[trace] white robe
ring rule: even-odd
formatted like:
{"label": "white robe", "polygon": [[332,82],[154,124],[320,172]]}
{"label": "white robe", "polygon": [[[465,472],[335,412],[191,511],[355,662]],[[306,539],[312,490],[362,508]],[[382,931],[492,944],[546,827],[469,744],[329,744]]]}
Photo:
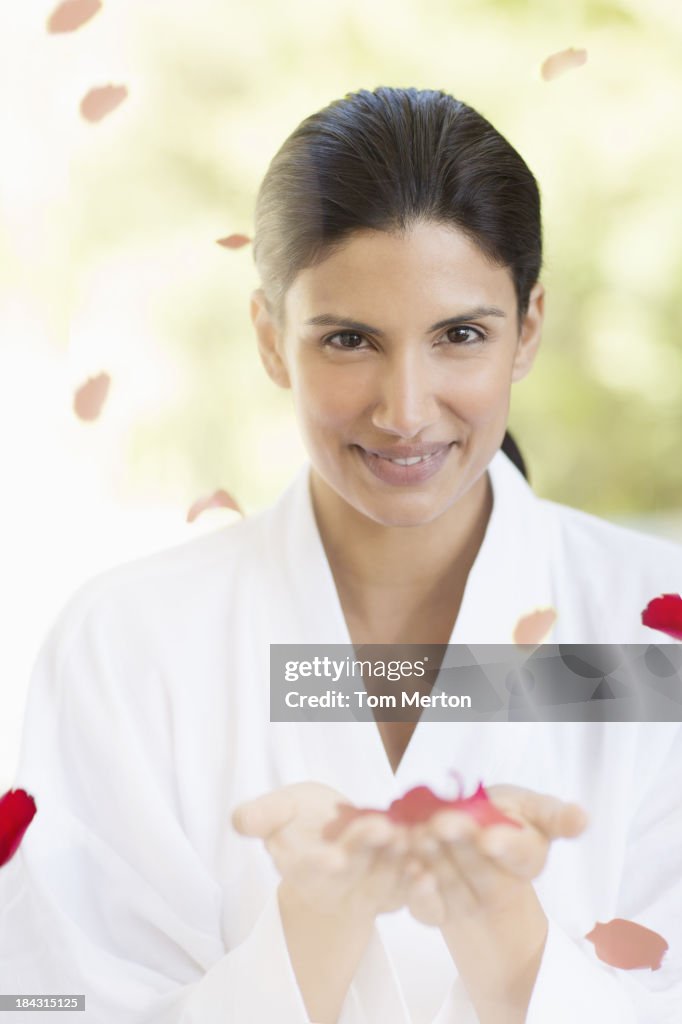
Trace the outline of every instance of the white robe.
{"label": "white robe", "polygon": [[[276,900],[278,875],[261,841],[239,836],[229,822],[239,803],[288,783],[312,779],[331,784],[358,805],[384,806],[411,786],[427,782],[441,792],[455,766],[470,784],[514,783],[581,802],[592,820],[582,837],[555,842],[536,888],[551,925],[526,1024],[678,1024],[682,1017],[682,726],[677,723],[419,722],[394,776],[374,722],[269,722],[269,643],[351,643],[312,510],[307,463],[272,507],[206,536],[108,571],[84,584],[64,607],[41,650],[30,683],[19,764],[13,784],[34,794],[39,810],[15,858],[0,871],[0,993],[86,993],[86,1012],[64,1015],[80,1024],[304,1024],[308,1019],[287,952]],[[470,575],[450,643],[510,643],[517,618],[538,606],[553,605],[559,612],[551,643],[657,643],[670,639],[641,625],[640,613],[652,596],[682,590],[682,548],[539,498],[501,451],[490,464],[494,511]],[[475,1024],[477,1019],[438,929],[421,925],[403,910],[379,917],[342,1009],[339,1024]],[[670,947],[660,970],[620,970],[601,963],[585,936],[593,926],[618,916],[662,933]]]}

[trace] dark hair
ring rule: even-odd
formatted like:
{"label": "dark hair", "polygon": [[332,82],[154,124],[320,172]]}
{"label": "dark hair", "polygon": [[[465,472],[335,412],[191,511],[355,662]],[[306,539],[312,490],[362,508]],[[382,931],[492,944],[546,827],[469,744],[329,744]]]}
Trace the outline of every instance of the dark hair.
{"label": "dark hair", "polygon": [[[253,254],[269,312],[280,326],[285,325],[284,295],[299,272],[328,258],[358,230],[402,232],[419,220],[454,225],[474,242],[491,263],[509,268],[516,293],[518,330],[528,309],[530,291],[538,279],[542,262],[541,200],[535,178],[517,151],[479,112],[442,90],[379,87],[371,92],[360,88],[304,119],[272,158],[256,198]],[[508,431],[501,447],[527,478],[525,463]]]}

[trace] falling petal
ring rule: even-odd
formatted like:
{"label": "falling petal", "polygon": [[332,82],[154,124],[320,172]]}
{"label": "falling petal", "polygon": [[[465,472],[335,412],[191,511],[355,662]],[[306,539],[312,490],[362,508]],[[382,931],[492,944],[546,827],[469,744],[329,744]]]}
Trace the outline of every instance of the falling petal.
{"label": "falling petal", "polygon": [[682,596],[678,594],[664,594],[656,598],[652,599],[641,614],[642,624],[648,627],[665,633],[677,640],[682,640]]}
{"label": "falling petal", "polygon": [[252,239],[248,236],[243,234],[233,234],[217,240],[217,244],[224,247],[233,249],[240,248],[249,243]]}
{"label": "falling petal", "polygon": [[397,824],[414,825],[428,821],[437,812],[443,810],[454,810],[467,813],[482,827],[497,824],[508,824],[520,828],[519,823],[508,817],[491,802],[483,785],[480,782],[476,792],[467,798],[458,797],[450,800],[439,797],[427,786],[418,786],[409,790],[401,797],[393,801],[386,810],[371,808],[359,808],[343,803],[339,804],[339,811],[336,818],[325,827],[322,834],[324,839],[335,839],[353,819],[369,814],[382,813]]}
{"label": "falling petal", "polygon": [[660,969],[664,954],[668,948],[668,944],[660,934],[634,922],[625,919],[617,918],[605,924],[597,922],[593,930],[584,937],[593,943],[598,958],[609,965],[626,970],[649,968],[653,971]]}
{"label": "falling petal", "polygon": [[78,388],[74,395],[73,405],[76,415],[81,419],[87,421],[95,420],[99,415],[107,396],[110,384],[110,377],[106,372],[90,378]]}
{"label": "falling petal", "polygon": [[587,51],[584,49],[569,48],[551,55],[542,63],[541,72],[542,78],[546,81],[550,81],[558,77],[568,71],[585,64],[587,60]]}
{"label": "falling petal", "polygon": [[519,619],[513,631],[513,642],[518,645],[539,645],[543,643],[553,626],[557,618],[557,613],[555,609],[550,607],[535,610]]}
{"label": "falling petal", "polygon": [[72,32],[80,27],[94,16],[102,7],[101,0],[64,0],[53,12],[47,22],[47,31],[52,34]]}
{"label": "falling petal", "polygon": [[0,800],[0,867],[8,862],[17,850],[26,831],[36,812],[35,799],[22,789],[8,791]]}
{"label": "falling petal", "polygon": [[84,119],[92,123],[98,122],[108,115],[126,99],[129,90],[124,86],[108,85],[91,89],[81,101],[80,110]]}
{"label": "falling petal", "polygon": [[192,523],[205,509],[222,507],[232,509],[243,515],[243,511],[235,499],[226,491],[222,489],[218,489],[210,496],[199,499],[191,506],[187,514],[187,522]]}

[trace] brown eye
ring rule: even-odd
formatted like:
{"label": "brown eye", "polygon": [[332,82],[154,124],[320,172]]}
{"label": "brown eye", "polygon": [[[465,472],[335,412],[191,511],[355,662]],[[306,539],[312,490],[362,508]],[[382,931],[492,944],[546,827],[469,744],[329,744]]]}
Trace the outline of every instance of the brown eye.
{"label": "brown eye", "polygon": [[[456,332],[463,332],[470,335],[469,339],[460,337],[456,339],[452,339],[454,344],[455,343],[462,345],[469,345],[484,341],[485,340],[485,336],[483,332],[475,328],[468,326],[457,326],[450,329],[446,332],[448,336],[453,334]],[[474,334],[474,338],[470,336]]]}
{"label": "brown eye", "polygon": [[327,337],[324,340],[323,344],[330,347],[350,350],[354,350],[358,348],[358,345],[333,344],[333,339],[339,338],[344,339],[356,339],[363,340],[362,335],[355,332],[347,331],[343,331]]}

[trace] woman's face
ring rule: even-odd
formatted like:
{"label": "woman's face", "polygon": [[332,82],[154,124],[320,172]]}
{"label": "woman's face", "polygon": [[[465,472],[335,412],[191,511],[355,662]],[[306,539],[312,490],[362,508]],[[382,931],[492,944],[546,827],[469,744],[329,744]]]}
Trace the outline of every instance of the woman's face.
{"label": "woman's face", "polygon": [[[509,270],[489,263],[475,244],[451,227],[423,221],[402,236],[376,231],[356,232],[343,248],[316,266],[301,271],[285,296],[286,329],[279,333],[265,310],[259,289],[254,293],[251,306],[263,361],[273,381],[292,390],[296,414],[313,469],[347,503],[377,523],[396,526],[425,524],[444,513],[479,480],[502,442],[508,417],[511,384],[528,373],[539,343],[543,309],[543,287],[536,284],[522,329],[518,331],[515,290]],[[428,456],[411,466],[390,460]]]}

